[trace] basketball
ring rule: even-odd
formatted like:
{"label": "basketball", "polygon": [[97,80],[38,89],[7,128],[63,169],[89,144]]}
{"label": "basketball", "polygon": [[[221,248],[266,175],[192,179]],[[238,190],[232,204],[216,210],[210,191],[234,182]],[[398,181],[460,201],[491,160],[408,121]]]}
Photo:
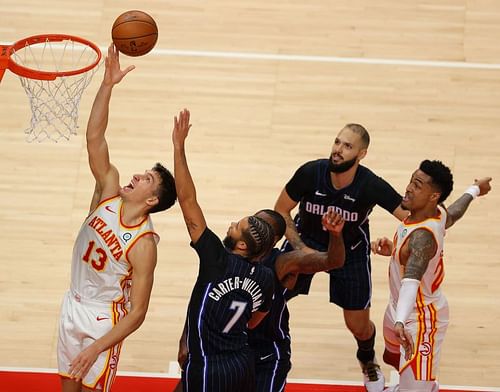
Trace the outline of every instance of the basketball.
{"label": "basketball", "polygon": [[117,49],[122,53],[129,56],[141,56],[151,51],[157,42],[158,34],[158,29],[155,20],[145,12],[137,10],[130,10],[117,17],[112,28],[112,40]]}

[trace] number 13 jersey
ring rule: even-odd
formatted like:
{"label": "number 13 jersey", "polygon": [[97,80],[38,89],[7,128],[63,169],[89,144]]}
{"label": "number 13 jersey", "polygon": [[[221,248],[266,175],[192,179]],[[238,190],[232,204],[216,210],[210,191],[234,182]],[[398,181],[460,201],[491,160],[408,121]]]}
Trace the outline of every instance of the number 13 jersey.
{"label": "number 13 jersey", "polygon": [[148,215],[136,226],[128,226],[123,223],[121,214],[122,200],[120,196],[115,197],[101,201],[97,207],[85,220],[79,232],[73,249],[71,279],[71,290],[75,296],[99,302],[128,302],[132,275],[132,267],[128,260],[128,253],[141,237],[152,234],[158,243],[159,237],[154,231],[151,219]]}

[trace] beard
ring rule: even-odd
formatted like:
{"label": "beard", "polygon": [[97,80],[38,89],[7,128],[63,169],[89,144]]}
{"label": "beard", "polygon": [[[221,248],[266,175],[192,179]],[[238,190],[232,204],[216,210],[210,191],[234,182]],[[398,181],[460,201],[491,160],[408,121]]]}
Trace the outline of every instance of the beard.
{"label": "beard", "polygon": [[350,160],[337,164],[333,163],[332,158],[332,156],[330,156],[329,163],[328,167],[330,172],[337,173],[341,173],[345,172],[354,166],[356,162],[356,157]]}
{"label": "beard", "polygon": [[229,250],[232,251],[235,249],[237,241],[230,237],[231,236],[226,236],[223,241],[223,245]]}

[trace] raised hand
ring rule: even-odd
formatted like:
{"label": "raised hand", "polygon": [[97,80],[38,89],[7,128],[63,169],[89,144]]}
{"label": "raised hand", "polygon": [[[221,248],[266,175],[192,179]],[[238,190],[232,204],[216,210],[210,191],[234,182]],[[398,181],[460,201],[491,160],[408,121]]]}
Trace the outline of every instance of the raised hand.
{"label": "raised hand", "polygon": [[492,177],[486,177],[479,179],[475,179],[474,185],[476,185],[479,187],[480,191],[479,195],[478,196],[486,195],[491,190],[491,186],[490,183],[492,179]]}
{"label": "raised hand", "polygon": [[374,254],[384,255],[385,256],[389,256],[392,254],[393,248],[393,242],[386,237],[383,237],[371,242],[371,249]]}
{"label": "raised hand", "polygon": [[337,214],[332,210],[327,211],[329,212],[324,213],[322,219],[322,223],[323,227],[334,235],[339,235],[342,231],[345,222],[341,215]]}
{"label": "raised hand", "polygon": [[133,65],[128,66],[125,70],[121,70],[119,60],[119,52],[112,43],[108,48],[108,53],[105,59],[105,72],[104,76],[103,83],[107,84],[112,85],[119,83],[127,73],[135,69],[135,66]]}
{"label": "raised hand", "polygon": [[174,125],[172,135],[172,141],[175,146],[181,146],[184,142],[188,135],[191,124],[189,123],[190,119],[190,113],[188,109],[183,109],[179,114],[179,119],[176,115],[174,118]]}

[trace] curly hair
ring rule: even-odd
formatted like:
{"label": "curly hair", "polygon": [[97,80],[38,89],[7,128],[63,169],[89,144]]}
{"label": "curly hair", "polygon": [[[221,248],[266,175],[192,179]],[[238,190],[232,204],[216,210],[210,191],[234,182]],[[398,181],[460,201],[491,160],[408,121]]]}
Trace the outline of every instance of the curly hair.
{"label": "curly hair", "polygon": [[419,169],[426,174],[431,177],[432,183],[438,190],[441,194],[438,203],[443,203],[453,190],[453,177],[450,169],[439,160],[425,160],[421,162]]}
{"label": "curly hair", "polygon": [[250,259],[254,259],[268,252],[274,245],[274,238],[275,234],[273,228],[267,222],[260,218],[253,216],[248,216],[248,222],[249,226],[246,230],[242,231],[242,238],[247,246],[247,257]]}

